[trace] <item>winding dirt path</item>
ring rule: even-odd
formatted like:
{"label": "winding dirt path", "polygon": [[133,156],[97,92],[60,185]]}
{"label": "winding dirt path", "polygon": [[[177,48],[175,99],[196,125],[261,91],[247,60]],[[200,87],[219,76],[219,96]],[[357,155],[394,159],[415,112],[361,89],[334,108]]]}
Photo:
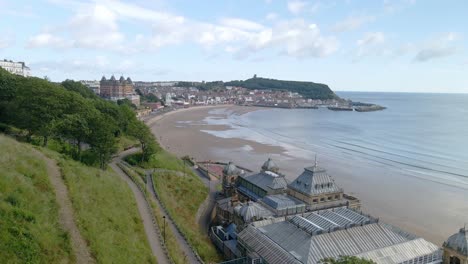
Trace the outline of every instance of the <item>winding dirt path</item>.
{"label": "winding dirt path", "polygon": [[[151,175],[151,169],[147,173],[147,188],[158,205],[159,210],[161,215],[165,216],[167,227],[170,228],[176,239],[180,247],[184,253],[184,258],[190,263],[200,263],[200,262],[194,252],[190,246],[188,241],[184,238],[180,232],[176,227],[169,215],[163,210],[163,206],[161,202],[158,198],[156,194],[156,190],[154,188],[153,178]],[[157,174],[157,169],[156,172]]]}
{"label": "winding dirt path", "polygon": [[62,226],[70,235],[72,249],[76,258],[76,263],[95,263],[95,261],[92,257],[89,249],[76,224],[72,204],[68,194],[68,190],[64,182],[59,168],[56,163],[56,161],[47,157],[42,153],[38,151],[34,151],[46,162],[48,175],[56,194],[56,200],[59,206],[59,221]]}
{"label": "winding dirt path", "polygon": [[156,257],[158,264],[166,264],[170,263],[165,254],[158,236],[158,232],[155,226],[152,221],[152,216],[150,210],[146,201],[144,195],[137,186],[117,165],[117,163],[121,162],[123,157],[132,153],[138,151],[138,149],[131,149],[120,153],[118,157],[114,158],[110,166],[129,186],[133,193],[134,194],[137,205],[144,227],[145,233],[149,243],[154,256]]}

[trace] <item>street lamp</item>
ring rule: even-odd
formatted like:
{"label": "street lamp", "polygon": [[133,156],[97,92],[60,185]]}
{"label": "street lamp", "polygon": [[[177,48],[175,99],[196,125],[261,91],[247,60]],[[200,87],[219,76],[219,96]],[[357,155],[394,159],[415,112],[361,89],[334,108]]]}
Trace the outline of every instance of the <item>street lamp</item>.
{"label": "street lamp", "polygon": [[166,217],[164,215],[163,218],[163,237],[164,243],[166,243],[165,228],[166,222],[165,221]]}

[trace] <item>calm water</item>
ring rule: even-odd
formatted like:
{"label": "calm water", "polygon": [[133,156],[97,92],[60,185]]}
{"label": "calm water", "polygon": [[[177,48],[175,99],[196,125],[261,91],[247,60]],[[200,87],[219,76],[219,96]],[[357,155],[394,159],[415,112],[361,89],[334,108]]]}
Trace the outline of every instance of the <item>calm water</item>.
{"label": "calm water", "polygon": [[382,217],[386,220],[404,227],[437,243],[441,243],[448,235],[457,231],[462,224],[468,221],[468,95],[431,94],[374,93],[339,92],[339,96],[357,101],[375,103],[388,107],[383,111],[362,113],[307,109],[303,110],[273,109],[252,112],[241,116],[231,115],[225,120],[207,118],[208,123],[230,125],[232,129],[225,131],[204,131],[219,137],[229,137],[250,139],[255,141],[284,147],[288,154],[277,158],[279,165],[293,178],[298,175],[304,165],[312,164],[315,154],[319,156],[319,161],[346,191],[356,194],[363,200],[365,209]]}
{"label": "calm water", "polygon": [[280,143],[286,143],[300,149],[316,151],[319,155],[327,155],[339,158],[347,158],[399,168],[416,176],[468,189],[468,95],[430,94],[372,93],[361,93],[341,92],[340,97],[349,98],[355,101],[372,102],[388,107],[385,111],[363,113],[353,112],[338,112],[325,109],[313,110],[274,110],[253,112],[236,120],[237,124],[247,127]]}

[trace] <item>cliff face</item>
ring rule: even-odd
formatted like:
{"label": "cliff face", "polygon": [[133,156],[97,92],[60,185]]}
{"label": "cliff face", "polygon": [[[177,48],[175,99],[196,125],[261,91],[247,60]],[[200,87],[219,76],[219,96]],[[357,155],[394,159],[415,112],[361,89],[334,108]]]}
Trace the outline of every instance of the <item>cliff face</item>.
{"label": "cliff face", "polygon": [[233,81],[224,83],[227,86],[239,86],[254,90],[254,89],[261,90],[281,90],[293,92],[296,92],[308,99],[323,99],[321,100],[338,98],[338,96],[325,84],[310,82],[289,81],[272,79],[262,78],[252,78],[244,81]]}

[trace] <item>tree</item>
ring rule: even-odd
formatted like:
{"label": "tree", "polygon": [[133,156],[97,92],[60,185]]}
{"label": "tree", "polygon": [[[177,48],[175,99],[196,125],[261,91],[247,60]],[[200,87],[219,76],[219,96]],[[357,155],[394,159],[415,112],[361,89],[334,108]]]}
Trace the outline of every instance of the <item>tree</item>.
{"label": "tree", "polygon": [[85,98],[91,98],[96,99],[98,98],[96,94],[90,89],[84,85],[80,82],[76,82],[72,80],[67,79],[61,83],[64,88],[70,91],[75,92],[81,95]]}
{"label": "tree", "polygon": [[320,261],[320,263],[325,264],[375,264],[375,262],[371,260],[366,259],[357,257],[355,256],[341,256],[338,258],[326,258]]}
{"label": "tree", "polygon": [[101,169],[105,169],[108,163],[111,159],[113,154],[117,151],[116,140],[114,132],[115,128],[112,124],[106,121],[103,115],[99,113],[95,116],[91,118],[89,122],[89,126],[92,132],[89,136],[88,141],[91,147],[91,151],[97,155],[99,161],[99,165]]}
{"label": "tree", "polygon": [[125,98],[126,99],[121,99],[117,100],[117,104],[120,105],[118,106],[125,105],[133,109],[137,109],[136,105],[132,103],[129,99]]}
{"label": "tree", "polygon": [[88,140],[92,132],[89,127],[88,120],[88,116],[81,113],[77,113],[75,114],[68,114],[59,120],[54,121],[53,127],[54,127],[55,134],[64,139],[72,141],[70,143],[75,146],[75,153],[74,158],[80,160],[81,158],[81,147],[82,143]]}
{"label": "tree", "polygon": [[38,78],[27,78],[21,85],[21,89],[17,89],[15,98],[10,102],[8,111],[11,113],[8,117],[10,124],[15,126],[28,132],[28,139],[30,139],[32,135],[43,136],[43,145],[46,146],[49,138],[53,132],[52,122],[62,116],[66,107],[66,91],[61,87]]}
{"label": "tree", "polygon": [[142,154],[141,161],[147,161],[152,154],[154,154],[157,148],[156,142],[154,137],[148,127],[142,122],[138,120],[133,121],[135,122],[130,123],[129,128],[128,134],[136,138],[140,143],[141,148],[142,150]]}

